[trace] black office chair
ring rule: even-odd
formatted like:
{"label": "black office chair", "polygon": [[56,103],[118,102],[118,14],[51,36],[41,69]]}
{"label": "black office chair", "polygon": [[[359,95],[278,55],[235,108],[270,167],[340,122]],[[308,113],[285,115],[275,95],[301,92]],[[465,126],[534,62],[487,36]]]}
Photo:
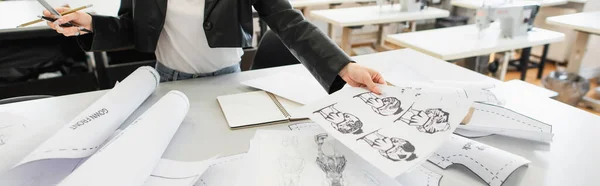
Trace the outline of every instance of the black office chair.
{"label": "black office chair", "polygon": [[0,105],[4,104],[20,102],[24,101],[28,101],[32,100],[48,98],[52,97],[54,96],[46,95],[30,95],[28,96],[22,96],[9,98],[3,99],[0,100]]}
{"label": "black office chair", "polygon": [[283,43],[277,35],[272,31],[268,30],[262,37],[252,63],[250,70],[262,69],[267,68],[289,65],[295,64],[299,64],[300,62],[289,50]]}

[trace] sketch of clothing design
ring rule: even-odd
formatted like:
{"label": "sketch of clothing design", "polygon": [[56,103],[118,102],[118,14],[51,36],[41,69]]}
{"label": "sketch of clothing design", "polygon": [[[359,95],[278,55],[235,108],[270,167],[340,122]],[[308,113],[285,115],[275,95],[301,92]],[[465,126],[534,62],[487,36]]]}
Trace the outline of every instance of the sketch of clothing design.
{"label": "sketch of clothing design", "polygon": [[325,154],[322,147],[324,143],[324,140],[329,136],[325,133],[315,136],[315,141],[318,146],[318,154],[316,160],[317,164],[326,175],[328,186],[343,186],[343,172],[345,168],[347,160],[344,155],[341,155],[334,152],[333,156]]}
{"label": "sketch of clothing design", "polygon": [[7,143],[11,137],[20,133],[26,130],[26,126],[23,124],[4,124],[0,123],[0,146],[1,146]]}
{"label": "sketch of clothing design", "polygon": [[278,185],[283,186],[299,186],[300,178],[300,176],[304,168],[304,159],[299,157],[287,156],[284,155],[279,158],[280,167],[280,171],[281,176],[279,180],[280,184]]}
{"label": "sketch of clothing design", "polygon": [[365,136],[358,139],[359,140],[363,140],[373,148],[378,150],[381,155],[386,158],[393,161],[411,161],[417,158],[415,152],[416,148],[408,141],[400,138],[394,137],[388,137],[380,134],[376,131]]}
{"label": "sketch of clothing design", "polygon": [[330,122],[332,127],[343,134],[359,134],[363,133],[362,129],[363,123],[360,119],[353,115],[349,113],[344,113],[337,110],[334,105],[331,105],[314,112],[314,113],[318,113],[326,120]]}
{"label": "sketch of clothing design", "polygon": [[450,124],[448,123],[449,119],[449,113],[442,110],[438,108],[430,109],[426,109],[425,111],[417,110],[410,108],[408,111],[395,121],[401,121],[411,126],[415,126],[421,132],[432,134],[437,132],[441,132],[446,131],[450,129]]}
{"label": "sketch of clothing design", "polygon": [[389,97],[381,98],[378,96],[370,92],[367,92],[354,96],[354,98],[358,97],[368,105],[371,106],[374,111],[378,114],[384,116],[396,115],[402,112],[403,110],[401,107],[401,101],[395,97]]}

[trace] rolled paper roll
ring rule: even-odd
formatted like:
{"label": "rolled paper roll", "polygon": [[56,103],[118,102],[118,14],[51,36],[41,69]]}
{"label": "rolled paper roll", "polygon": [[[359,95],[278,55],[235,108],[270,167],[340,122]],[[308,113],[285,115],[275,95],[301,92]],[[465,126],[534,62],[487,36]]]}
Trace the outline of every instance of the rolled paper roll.
{"label": "rolled paper roll", "polygon": [[92,186],[121,186],[142,185],[151,174],[183,120],[187,114],[189,107],[189,100],[184,94],[178,91],[171,91],[164,96],[148,110],[138,118],[120,134],[112,140],[107,143],[104,147],[91,157],[60,183],[59,186],[79,186],[83,185]]}
{"label": "rolled paper roll", "polygon": [[30,162],[38,160],[60,158],[82,158],[87,157],[95,153],[104,142],[154,91],[159,83],[160,77],[156,70],[150,67],[140,67],[86,109],[64,126],[55,134],[30,153],[16,165],[14,167]]}

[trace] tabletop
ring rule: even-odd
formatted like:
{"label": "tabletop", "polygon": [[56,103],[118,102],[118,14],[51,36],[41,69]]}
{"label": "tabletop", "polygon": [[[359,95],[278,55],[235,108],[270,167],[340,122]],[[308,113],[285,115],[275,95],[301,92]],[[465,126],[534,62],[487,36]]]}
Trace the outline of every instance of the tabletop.
{"label": "tabletop", "polygon": [[376,0],[290,0],[292,7],[297,8],[301,8],[311,6],[317,6],[333,4],[344,3],[365,3],[376,2]]}
{"label": "tabletop", "polygon": [[397,5],[370,6],[366,6],[350,8],[344,8],[324,10],[319,10],[311,11],[310,15],[312,19],[324,21],[333,25],[344,27],[355,26],[359,26],[373,24],[381,24],[399,22],[440,18],[449,16],[449,11],[436,8],[430,7],[418,12],[400,12],[400,5],[396,4]]}
{"label": "tabletop", "polygon": [[[600,177],[595,176],[600,169],[600,163],[597,159],[600,148],[596,148],[597,134],[600,130],[600,117],[547,98],[527,96],[529,97],[512,97],[507,100],[507,107],[553,125],[554,141],[550,145],[497,136],[480,138],[476,140],[527,158],[532,161],[529,167],[514,173],[511,179],[521,180],[505,184],[505,186],[516,185],[522,186],[537,185],[585,185],[600,182]],[[189,97],[191,108],[165,153],[163,158],[185,161],[197,161],[206,159],[218,154],[224,156],[246,152],[255,129],[287,129],[286,124],[238,129],[229,128],[216,100],[217,96],[250,91],[254,90],[239,83],[244,80],[266,76],[281,72],[287,72],[310,76],[309,72],[301,65],[289,66],[251,71],[221,76],[164,83],[161,83],[157,89],[125,123],[122,129],[145,111],[162,96],[171,90],[179,90]],[[477,81],[501,83],[494,79],[409,49],[353,57],[356,62],[386,73],[390,73],[403,68],[410,68],[423,74],[432,80]],[[73,117],[103,95],[107,91],[97,91],[4,105],[0,105],[0,112],[7,112],[27,116],[34,116],[42,120],[58,122],[51,130],[58,130]],[[442,170],[431,164],[425,162],[425,166],[444,175],[441,186],[451,186],[449,180],[457,179],[470,185],[486,185],[469,171],[453,168]]]}
{"label": "tabletop", "polygon": [[563,33],[547,30],[539,28],[535,28],[526,35],[512,38],[504,38],[500,36],[501,32],[499,25],[495,23],[488,28],[481,31],[474,25],[469,25],[438,29],[398,34],[388,35],[386,41],[390,42],[397,45],[410,48],[444,60],[452,60],[489,54],[493,53],[542,45],[562,41],[565,37]]}
{"label": "tabletop", "polygon": [[[510,0],[451,0],[451,5],[459,7],[461,7],[469,9],[477,9],[483,6],[485,1],[485,5],[490,5],[501,4]],[[542,7],[550,6],[554,6],[567,4],[570,0],[526,0],[529,1],[535,1],[539,2]],[[524,1],[522,0],[513,0],[516,1]]]}
{"label": "tabletop", "polygon": [[547,23],[553,25],[560,26],[577,30],[589,33],[600,35],[600,11],[593,12],[585,12],[573,14],[563,15],[559,16],[549,17],[546,20]]}
{"label": "tabletop", "polygon": [[[4,17],[0,23],[0,31],[6,32],[10,31],[27,30],[49,29],[44,22],[39,23],[23,28],[16,28],[18,25],[38,19],[37,16],[42,14],[44,7],[34,0],[27,0],[23,1],[0,1],[0,15]],[[120,0],[47,0],[48,3],[53,6],[61,6],[67,4],[71,7],[74,8],[91,4],[93,5],[93,7],[83,10],[87,12],[93,12],[100,15],[109,15],[116,16],[120,5]]]}

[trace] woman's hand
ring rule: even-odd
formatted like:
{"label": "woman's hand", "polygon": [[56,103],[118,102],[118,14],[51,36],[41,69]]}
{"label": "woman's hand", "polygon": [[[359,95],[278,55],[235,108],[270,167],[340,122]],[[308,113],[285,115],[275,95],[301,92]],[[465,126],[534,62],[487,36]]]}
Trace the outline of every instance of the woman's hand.
{"label": "woman's hand", "polygon": [[[86,34],[88,32],[79,31],[83,28],[90,30],[92,30],[92,16],[82,11],[78,11],[73,13],[65,15],[60,18],[54,22],[47,22],[48,26],[60,33],[66,36],[74,36]],[[80,27],[61,27],[58,25],[64,24],[70,22]],[[55,9],[60,13],[70,10],[70,8],[66,7],[60,7]],[[47,17],[57,18],[45,9],[42,14]]]}
{"label": "woman's hand", "polygon": [[355,63],[350,63],[342,69],[338,75],[351,86],[356,87],[366,87],[372,92],[377,94],[381,94],[381,90],[377,87],[376,83],[381,84],[386,84],[386,82],[380,73],[374,70],[367,68]]}

